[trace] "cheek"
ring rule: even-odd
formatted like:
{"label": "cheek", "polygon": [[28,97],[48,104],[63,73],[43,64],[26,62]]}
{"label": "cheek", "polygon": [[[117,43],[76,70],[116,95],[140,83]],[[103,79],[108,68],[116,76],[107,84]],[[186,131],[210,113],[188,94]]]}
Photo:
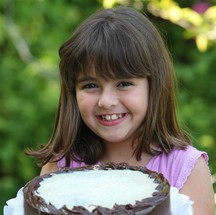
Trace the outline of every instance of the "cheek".
{"label": "cheek", "polygon": [[78,107],[80,111],[81,115],[82,115],[82,113],[86,110],[84,109],[88,107],[86,105],[88,101],[88,96],[87,98],[84,94],[80,93],[78,93],[77,96],[77,101]]}
{"label": "cheek", "polygon": [[137,116],[140,120],[144,120],[142,119],[145,118],[147,112],[148,106],[149,95],[148,94],[148,88],[143,89],[142,87],[141,89],[136,91],[129,95],[128,94],[126,100],[125,98],[126,105],[130,111],[134,113],[134,116]]}
{"label": "cheek", "polygon": [[90,116],[88,115],[93,112],[96,102],[95,97],[85,93],[77,93],[77,102],[80,113],[82,117]]}
{"label": "cheek", "polygon": [[148,91],[138,91],[134,93],[130,95],[129,94],[130,98],[125,99],[128,101],[131,101],[127,103],[131,104],[129,105],[131,106],[135,108],[135,107],[139,108],[143,108],[142,109],[147,107],[148,105],[149,96],[148,95]]}

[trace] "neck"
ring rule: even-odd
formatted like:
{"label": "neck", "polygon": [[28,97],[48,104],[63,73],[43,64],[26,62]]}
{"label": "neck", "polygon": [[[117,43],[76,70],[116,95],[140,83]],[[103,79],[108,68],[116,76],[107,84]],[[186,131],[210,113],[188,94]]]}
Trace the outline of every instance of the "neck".
{"label": "neck", "polygon": [[[138,166],[146,166],[147,162],[148,163],[152,156],[144,152],[142,153],[141,160],[137,160],[135,155],[134,154],[134,149],[132,146],[132,144],[118,143],[105,143],[106,151],[105,155],[104,156],[101,160],[102,163],[110,162],[119,163],[127,163],[131,165]],[[134,148],[136,145],[137,144],[134,144]]]}

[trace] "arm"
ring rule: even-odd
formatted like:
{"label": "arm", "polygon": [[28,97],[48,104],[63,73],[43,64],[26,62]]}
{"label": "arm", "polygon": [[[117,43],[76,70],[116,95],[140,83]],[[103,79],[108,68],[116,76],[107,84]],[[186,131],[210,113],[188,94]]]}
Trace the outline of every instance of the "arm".
{"label": "arm", "polygon": [[40,175],[48,174],[55,171],[59,170],[56,162],[50,162],[46,164],[42,167]]}
{"label": "arm", "polygon": [[182,189],[181,188],[180,193],[184,194],[189,196],[194,203],[193,205],[194,211],[194,215],[214,215],[214,194],[208,167],[203,157],[201,156],[197,161],[193,170],[191,174],[188,178]]}

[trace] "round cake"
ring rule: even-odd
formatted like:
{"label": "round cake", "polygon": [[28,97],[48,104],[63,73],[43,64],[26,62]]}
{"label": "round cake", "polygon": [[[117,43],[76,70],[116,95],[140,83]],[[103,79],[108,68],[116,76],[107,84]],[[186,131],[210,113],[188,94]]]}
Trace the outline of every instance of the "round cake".
{"label": "round cake", "polygon": [[171,214],[170,205],[170,186],[166,179],[160,174],[151,171],[143,167],[136,167],[123,163],[119,164],[109,163],[107,164],[95,165],[72,169],[66,169],[42,176],[38,176],[26,184],[23,191],[24,193],[24,215],[41,215],[56,214],[60,215],[85,214],[130,214],[169,215]]}

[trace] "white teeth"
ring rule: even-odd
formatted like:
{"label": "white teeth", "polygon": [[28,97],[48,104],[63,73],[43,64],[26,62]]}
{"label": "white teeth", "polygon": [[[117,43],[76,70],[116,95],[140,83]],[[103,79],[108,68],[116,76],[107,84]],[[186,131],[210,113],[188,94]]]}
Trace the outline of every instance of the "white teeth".
{"label": "white teeth", "polygon": [[116,114],[112,114],[114,115],[111,115],[111,119],[114,120],[118,119],[118,116]]}
{"label": "white teeth", "polygon": [[111,116],[109,115],[105,115],[105,119],[108,121],[112,120],[111,119]]}
{"label": "white teeth", "polygon": [[101,118],[104,120],[109,121],[118,119],[123,117],[125,115],[123,114],[113,114],[111,115],[101,115]]}

